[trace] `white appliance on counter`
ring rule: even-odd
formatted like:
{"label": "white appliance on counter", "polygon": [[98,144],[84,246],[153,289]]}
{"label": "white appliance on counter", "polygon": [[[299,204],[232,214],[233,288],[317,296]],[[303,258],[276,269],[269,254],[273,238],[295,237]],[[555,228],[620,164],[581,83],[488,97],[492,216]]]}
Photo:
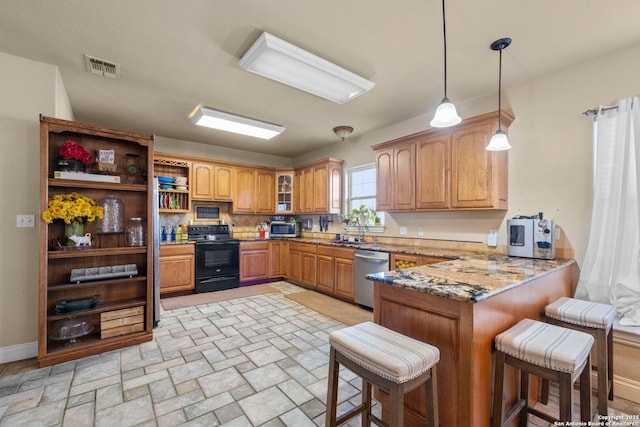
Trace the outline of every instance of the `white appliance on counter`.
{"label": "white appliance on counter", "polygon": [[544,219],[542,211],[536,216],[518,216],[511,219],[507,220],[508,246],[508,256],[533,258],[540,259],[555,259],[555,240],[554,221],[551,219]]}

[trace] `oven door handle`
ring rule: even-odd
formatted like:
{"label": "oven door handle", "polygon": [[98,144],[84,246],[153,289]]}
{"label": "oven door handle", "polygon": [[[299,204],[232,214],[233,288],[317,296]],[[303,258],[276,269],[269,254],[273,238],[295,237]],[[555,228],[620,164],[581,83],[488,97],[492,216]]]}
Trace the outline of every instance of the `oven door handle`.
{"label": "oven door handle", "polygon": [[201,280],[200,283],[203,284],[217,282],[232,279],[235,277],[233,276],[224,276],[220,277],[217,277],[204,280]]}

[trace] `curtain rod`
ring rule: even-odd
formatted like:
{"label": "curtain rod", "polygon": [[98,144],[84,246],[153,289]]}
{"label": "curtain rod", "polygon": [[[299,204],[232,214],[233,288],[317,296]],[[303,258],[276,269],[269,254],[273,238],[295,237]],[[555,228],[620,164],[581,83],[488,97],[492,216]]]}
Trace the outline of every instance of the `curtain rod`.
{"label": "curtain rod", "polygon": [[618,105],[614,105],[616,106],[611,106],[601,107],[597,109],[589,109],[583,112],[582,114],[588,117],[596,116],[600,112],[604,112],[610,110],[616,110],[618,109]]}

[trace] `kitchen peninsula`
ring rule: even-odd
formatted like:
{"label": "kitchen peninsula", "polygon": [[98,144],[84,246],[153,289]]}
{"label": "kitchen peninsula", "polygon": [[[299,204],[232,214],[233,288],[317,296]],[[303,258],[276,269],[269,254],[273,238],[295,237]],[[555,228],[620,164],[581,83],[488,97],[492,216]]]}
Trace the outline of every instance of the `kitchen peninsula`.
{"label": "kitchen peninsula", "polygon": [[[495,336],[524,318],[539,319],[547,304],[562,296],[572,296],[580,269],[574,260],[536,260],[495,255],[455,260],[367,276],[374,281],[374,322],[440,348],[441,358],[438,367],[438,387],[440,424],[450,426],[486,426],[490,425],[493,370],[493,343]],[[405,419],[408,425],[424,424],[424,391],[418,388],[405,397]],[[517,381],[512,370],[505,380],[509,387],[504,398],[510,403],[516,399]],[[383,406],[387,396],[381,395]]]}

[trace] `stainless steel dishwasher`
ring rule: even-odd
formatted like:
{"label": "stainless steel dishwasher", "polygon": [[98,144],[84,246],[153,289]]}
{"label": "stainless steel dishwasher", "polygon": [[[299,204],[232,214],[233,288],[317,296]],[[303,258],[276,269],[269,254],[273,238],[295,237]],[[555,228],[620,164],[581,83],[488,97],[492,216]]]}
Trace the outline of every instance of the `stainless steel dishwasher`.
{"label": "stainless steel dishwasher", "polygon": [[373,293],[374,283],[364,277],[369,274],[389,271],[389,266],[390,254],[386,252],[371,251],[359,249],[355,251],[355,276],[354,280],[355,294],[355,302],[360,305],[371,308],[373,308]]}

